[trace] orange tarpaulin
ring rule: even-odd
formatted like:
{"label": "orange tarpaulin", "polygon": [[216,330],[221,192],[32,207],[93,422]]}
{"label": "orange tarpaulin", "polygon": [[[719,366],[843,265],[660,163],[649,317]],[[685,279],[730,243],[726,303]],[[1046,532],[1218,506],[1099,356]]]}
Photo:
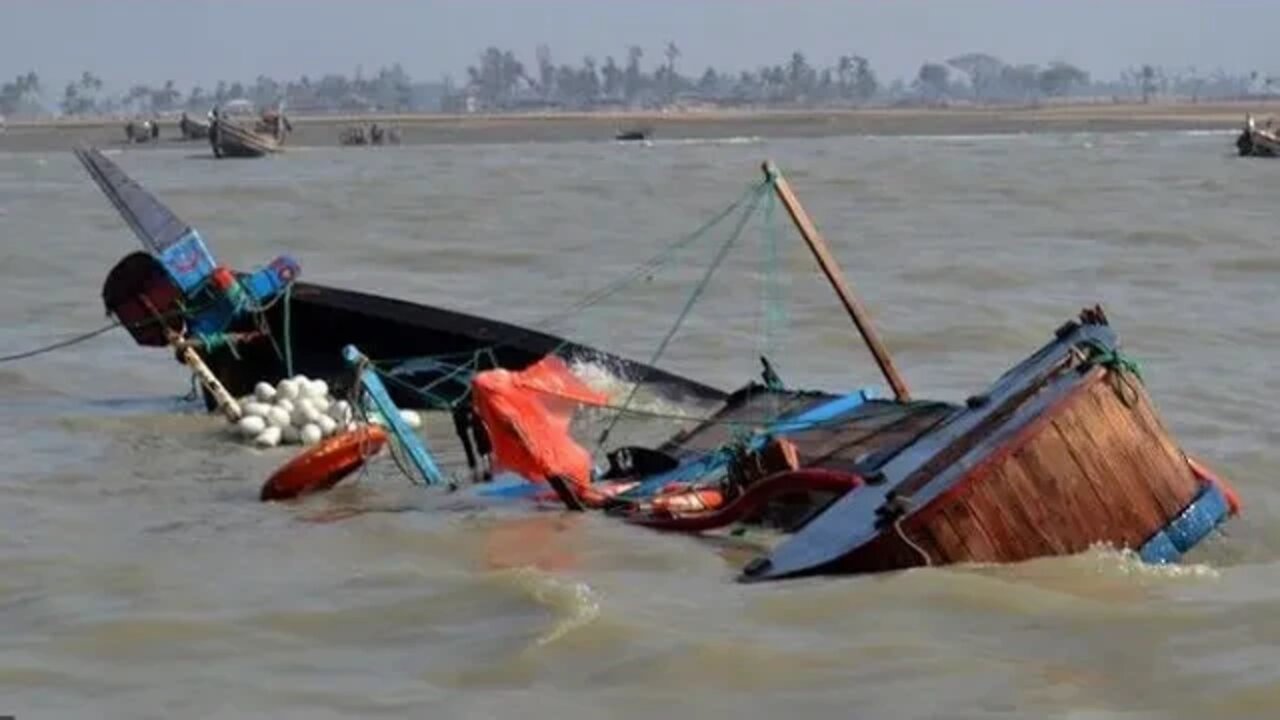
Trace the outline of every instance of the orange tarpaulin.
{"label": "orange tarpaulin", "polygon": [[562,359],[549,355],[521,372],[498,369],[478,373],[472,381],[472,400],[476,413],[484,424],[491,441],[495,470],[506,470],[536,482],[545,482],[549,475],[562,475],[581,488],[590,484],[592,464],[590,453],[575,442],[568,430],[575,410],[582,405],[606,405],[608,396],[592,389],[574,375]]}

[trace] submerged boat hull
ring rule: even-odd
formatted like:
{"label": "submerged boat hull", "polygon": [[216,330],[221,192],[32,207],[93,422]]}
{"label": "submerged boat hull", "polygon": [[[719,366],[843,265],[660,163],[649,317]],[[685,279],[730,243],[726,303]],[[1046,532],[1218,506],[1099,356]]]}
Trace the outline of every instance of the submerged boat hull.
{"label": "submerged boat hull", "polygon": [[495,367],[520,369],[553,352],[567,360],[601,364],[621,379],[644,379],[661,395],[675,399],[721,400],[726,394],[716,388],[548,334],[461,312],[295,280],[301,269],[285,256],[251,273],[237,273],[240,288],[230,295],[214,287],[217,263],[198,233],[97,150],[77,149],[77,156],[147,250],[126,256],[107,274],[102,293],[104,303],[142,346],[168,347],[177,337],[194,344],[200,357],[233,395],[246,396],[259,381],[276,382],[292,372],[326,380],[336,392],[346,392],[352,377],[342,358],[342,348],[351,343],[365,351],[389,377],[388,385],[397,405],[421,409],[452,403],[469,392],[470,371]]}
{"label": "submerged boat hull", "polygon": [[[769,555],[754,560],[744,571],[743,580],[776,579],[814,574],[862,573],[965,562],[1004,563],[1080,552],[1100,543],[1147,553],[1147,546],[1212,488],[1198,475],[1162,425],[1142,384],[1115,354],[1116,340],[1098,311],[1087,311],[1080,322],[1064,327],[1056,340],[999,380],[988,393],[971,399],[968,405],[882,462],[858,468],[869,484],[838,499]],[[1210,527],[1226,517],[1219,514]]]}
{"label": "submerged boat hull", "polygon": [[[394,379],[387,386],[397,406],[424,409],[454,402],[469,391],[470,373],[455,371],[471,362],[483,370],[493,366],[519,370],[554,352],[567,360],[600,364],[622,379],[642,379],[664,391],[664,395],[699,400],[720,400],[725,392],[674,374],[551,335],[497,321],[450,310],[359,292],[297,281],[288,296],[279,300],[262,314],[272,338],[201,353],[210,367],[233,395],[247,395],[258,381],[275,382],[287,376],[286,350],[294,372],[326,380],[337,393],[346,393],[353,375],[343,361],[342,348],[351,343],[359,347]],[[248,332],[258,327],[256,319],[244,318],[235,329]],[[418,389],[434,385],[425,393]]]}

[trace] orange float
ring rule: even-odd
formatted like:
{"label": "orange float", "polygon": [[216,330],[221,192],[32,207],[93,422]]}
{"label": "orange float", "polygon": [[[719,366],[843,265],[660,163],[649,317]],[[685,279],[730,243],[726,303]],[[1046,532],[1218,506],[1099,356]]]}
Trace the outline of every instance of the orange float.
{"label": "orange float", "polygon": [[655,512],[627,517],[628,522],[660,530],[695,533],[720,528],[759,512],[771,500],[791,492],[810,491],[843,493],[855,490],[863,484],[862,477],[853,474],[823,469],[802,469],[777,473],[755,483],[730,503],[709,511],[684,514],[672,511],[664,512]]}
{"label": "orange float", "polygon": [[356,470],[384,447],[388,438],[386,430],[379,425],[369,424],[354,430],[336,435],[304,451],[275,472],[262,487],[260,498],[263,502],[296,498],[307,494],[328,490]]}

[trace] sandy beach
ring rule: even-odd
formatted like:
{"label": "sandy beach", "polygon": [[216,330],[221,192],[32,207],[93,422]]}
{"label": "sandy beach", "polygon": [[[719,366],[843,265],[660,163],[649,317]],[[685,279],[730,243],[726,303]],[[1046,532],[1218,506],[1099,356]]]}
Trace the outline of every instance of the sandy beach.
{"label": "sandy beach", "polygon": [[[294,116],[289,144],[300,146],[336,145],[343,126],[373,122],[400,128],[404,144],[608,141],[621,129],[649,127],[655,138],[787,137],[826,137],[850,135],[912,136],[1054,132],[1111,132],[1177,130],[1231,130],[1239,127],[1247,112],[1263,117],[1280,110],[1280,103],[1254,103],[1150,104],[1069,104],[1011,108],[875,108],[851,110],[724,110],[661,112],[596,113],[363,115],[359,116]],[[0,136],[0,152],[68,150],[79,143],[107,146],[124,145],[124,119],[105,119],[9,123]],[[179,143],[176,121],[162,121],[160,147]]]}

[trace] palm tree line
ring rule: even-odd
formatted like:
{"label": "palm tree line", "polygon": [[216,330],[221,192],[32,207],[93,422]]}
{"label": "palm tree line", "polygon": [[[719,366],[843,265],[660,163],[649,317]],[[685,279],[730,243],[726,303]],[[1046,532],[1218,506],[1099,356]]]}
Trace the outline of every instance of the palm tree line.
{"label": "palm tree line", "polygon": [[548,45],[538,46],[531,63],[524,62],[513,51],[491,46],[480,52],[460,83],[448,77],[438,82],[416,82],[398,63],[367,76],[360,67],[349,77],[338,72],[281,81],[262,74],[251,82],[221,81],[211,87],[195,86],[183,92],[172,79],[157,85],[133,84],[124,92],[107,94],[102,79],[88,70],[64,86],[60,95],[45,87],[37,73],[29,71],[0,86],[0,116],[61,114],[71,116],[205,112],[212,106],[242,99],[260,106],[286,105],[293,112],[347,112],[514,111],[530,109],[588,110],[618,108],[658,108],[682,105],[761,107],[852,107],[870,105],[1034,103],[1049,99],[1085,96],[1123,101],[1228,99],[1270,94],[1280,81],[1252,72],[1245,75],[1185,68],[1168,68],[1147,64],[1127,70],[1114,80],[1098,80],[1069,63],[1013,64],[986,53],[967,53],[944,60],[924,62],[912,78],[883,83],[870,60],[856,52],[842,54],[825,64],[815,64],[801,51],[794,51],[781,62],[733,72],[707,67],[700,72],[683,66],[681,49],[670,41],[647,63],[645,48],[634,44],[600,60],[591,55],[573,63],[557,63]]}

